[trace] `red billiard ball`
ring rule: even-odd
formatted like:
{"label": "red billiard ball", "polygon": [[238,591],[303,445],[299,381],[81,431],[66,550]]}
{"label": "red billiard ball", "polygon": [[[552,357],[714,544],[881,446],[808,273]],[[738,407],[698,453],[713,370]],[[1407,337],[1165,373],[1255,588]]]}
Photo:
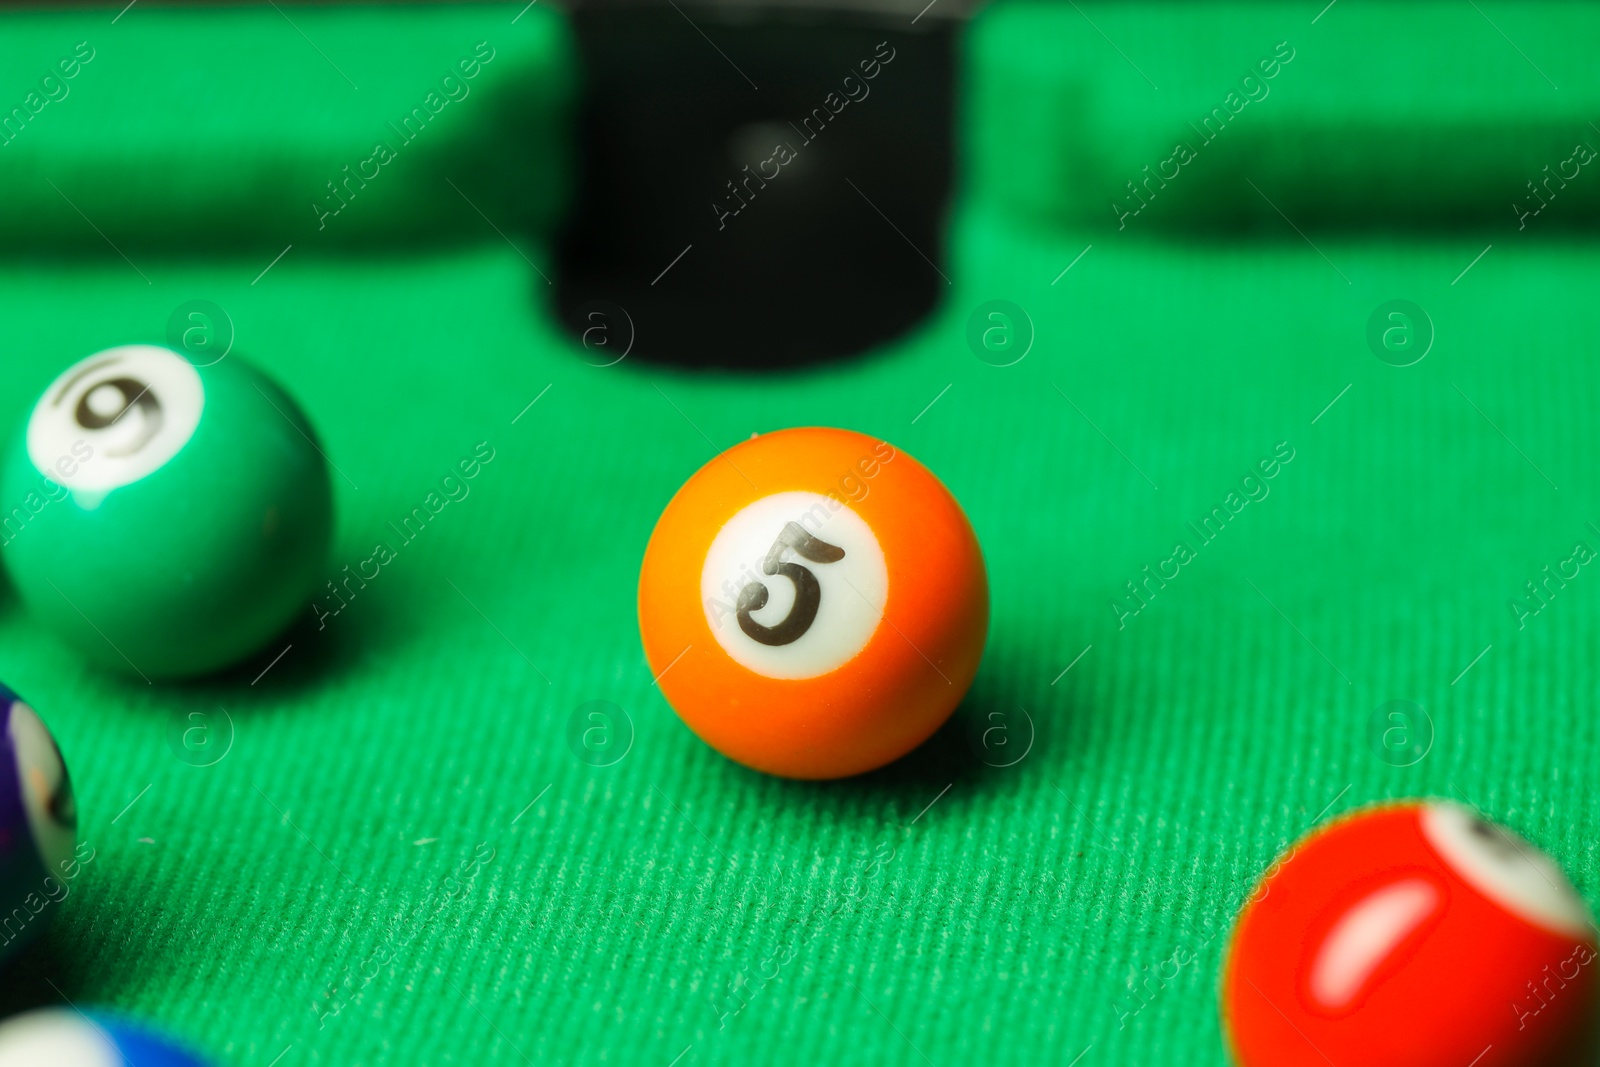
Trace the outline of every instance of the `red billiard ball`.
{"label": "red billiard ball", "polygon": [[1522,1067],[1564,1067],[1592,1061],[1596,1034],[1596,931],[1587,908],[1556,864],[1524,840],[1451,802],[1407,802],[1365,810],[1316,829],[1279,860],[1241,911],[1224,968],[1221,1007],[1233,1055],[1241,1067]]}

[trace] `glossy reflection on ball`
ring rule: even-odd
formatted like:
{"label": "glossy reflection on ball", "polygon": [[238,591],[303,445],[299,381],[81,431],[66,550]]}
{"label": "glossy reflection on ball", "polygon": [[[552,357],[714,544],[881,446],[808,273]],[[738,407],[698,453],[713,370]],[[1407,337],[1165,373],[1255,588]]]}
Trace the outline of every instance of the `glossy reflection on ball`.
{"label": "glossy reflection on ball", "polygon": [[1225,966],[1222,991],[1225,1028],[1240,1067],[1321,1067],[1328,1063],[1385,1067],[1561,1067],[1593,1062],[1596,1032],[1596,933],[1586,906],[1553,861],[1522,839],[1451,802],[1399,803],[1357,813],[1315,830],[1278,861],[1241,912]]}
{"label": "glossy reflection on ball", "polygon": [[146,1029],[94,1011],[83,1013],[69,1009],[42,1009],[11,1018],[0,1025],[0,1064],[4,1067],[206,1067],[205,1063],[166,1039],[153,1034]]}
{"label": "glossy reflection on ball", "polygon": [[53,919],[67,893],[66,885],[78,871],[74,858],[76,815],[70,777],[55,741],[37,713],[11,691],[0,684],[0,960],[27,944]]}
{"label": "glossy reflection on ball", "polygon": [[274,382],[234,357],[202,368],[174,350],[148,345],[129,345],[100,352],[63,372],[38,401],[12,448],[0,481],[0,556],[30,612],[92,659],[148,678],[189,676],[220,669],[254,653],[310,603],[320,582],[332,531],[332,496],[327,464],[301,409]]}

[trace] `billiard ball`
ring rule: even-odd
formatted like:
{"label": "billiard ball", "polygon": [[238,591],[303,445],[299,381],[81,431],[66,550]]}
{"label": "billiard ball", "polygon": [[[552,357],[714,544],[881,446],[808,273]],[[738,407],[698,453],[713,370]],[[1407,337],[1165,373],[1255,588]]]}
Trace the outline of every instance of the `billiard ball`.
{"label": "billiard ball", "polygon": [[304,413],[273,381],[234,357],[202,368],[175,351],[149,345],[128,345],[97,353],[63,372],[38,401],[11,450],[0,483],[4,544],[0,554],[28,610],[92,659],[146,678],[191,676],[221,669],[257,651],[297,614],[308,610],[326,560],[332,531],[332,496],[327,464]]}
{"label": "billiard ball", "polygon": [[205,1067],[203,1062],[165,1039],[138,1027],[95,1011],[83,1014],[73,1010],[49,1008],[32,1011],[0,1023],[0,1067],[44,1067],[48,1065],[70,1065],[74,1067]]}
{"label": "billiard ball", "polygon": [[66,876],[76,872],[74,861],[76,816],[72,788],[65,764],[51,735],[39,716],[12,692],[0,684],[0,959],[14,952],[31,940],[54,917]]}
{"label": "billiard ball", "polygon": [[1222,995],[1225,1028],[1240,1067],[1326,1067],[1327,1063],[1385,1067],[1563,1067],[1594,1061],[1597,935],[1587,908],[1554,862],[1522,839],[1451,802],[1407,802],[1370,809],[1321,827],[1293,847],[1266,876],[1238,920],[1224,969]]}
{"label": "billiard ball", "polygon": [[853,775],[882,766],[918,746],[950,716],[977,672],[986,637],[989,610],[986,571],[975,533],[955,498],[923,465],[885,442],[842,429],[803,428],[758,435],[720,454],[692,476],[665,506],[644,553],[638,596],[639,620],[647,661],[661,691],[683,721],[715,750],[752,768],[787,777],[817,779]]}

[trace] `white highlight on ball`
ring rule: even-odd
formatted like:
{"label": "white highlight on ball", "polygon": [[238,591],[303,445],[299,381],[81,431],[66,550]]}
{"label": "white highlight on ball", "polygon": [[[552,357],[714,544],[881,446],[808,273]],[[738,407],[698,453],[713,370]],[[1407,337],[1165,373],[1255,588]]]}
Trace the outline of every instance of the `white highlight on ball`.
{"label": "white highlight on ball", "polygon": [[189,442],[199,424],[205,397],[200,375],[190,362],[166,348],[148,345],[128,345],[102,351],[79,362],[59,376],[36,405],[29,420],[26,438],[29,458],[41,474],[72,491],[99,494],[131,484],[159,470]]}
{"label": "white highlight on ball", "polygon": [[74,854],[76,832],[74,826],[61,824],[49,810],[50,800],[62,790],[71,788],[66,781],[67,773],[58,749],[43,722],[28,705],[18,701],[11,705],[7,729],[18,760],[17,772],[32,836],[37,845],[41,861],[49,875],[57,875]]}
{"label": "white highlight on ball", "polygon": [[1428,841],[1462,878],[1485,896],[1534,925],[1560,934],[1579,937],[1592,935],[1593,923],[1586,906],[1562,871],[1545,853],[1506,829],[1478,818],[1470,809],[1451,803],[1435,803],[1422,808],[1421,826]]}
{"label": "white highlight on ball", "polygon": [[[764,677],[805,680],[842,667],[866,646],[877,629],[888,594],[888,574],[882,548],[868,524],[848,506],[815,492],[793,491],[771,495],[747,505],[727,521],[710,544],[699,585],[708,623],[719,644],[733,660]],[[814,622],[792,642],[774,645],[755,640],[741,627],[737,610],[739,592],[754,581],[766,587],[768,603],[749,614],[752,621],[765,627],[779,627],[796,608],[797,586],[788,576],[765,574],[763,564],[790,523],[796,524],[813,538],[845,553],[832,562],[815,562],[784,544],[777,560],[806,568],[821,588]]]}
{"label": "white highlight on ball", "polygon": [[1426,879],[1411,877],[1380,887],[1351,909],[1334,925],[1318,950],[1310,977],[1310,992],[1328,1010],[1339,1010],[1349,1006],[1362,990],[1371,976],[1405,939],[1437,911],[1441,903],[1439,889]]}

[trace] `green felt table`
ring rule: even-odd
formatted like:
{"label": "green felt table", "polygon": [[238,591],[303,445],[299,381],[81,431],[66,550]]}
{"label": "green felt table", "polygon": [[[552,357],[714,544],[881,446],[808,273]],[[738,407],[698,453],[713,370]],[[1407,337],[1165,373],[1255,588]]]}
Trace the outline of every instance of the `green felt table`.
{"label": "green felt table", "polygon": [[[1392,796],[1443,796],[1475,805],[1553,853],[1592,906],[1600,900],[1596,644],[1600,581],[1586,567],[1536,600],[1524,584],[1597,545],[1599,264],[1590,232],[1600,180],[1587,169],[1524,226],[1507,206],[1593,132],[1592,8],[1418,5],[1396,41],[1373,32],[1391,14],[1350,1],[1335,5],[994,7],[964,39],[963,184],[949,220],[946,299],[919,330],[861,358],[776,376],[589,364],[549,311],[550,231],[565,202],[573,55],[561,15],[540,5],[436,9],[146,9],[8,15],[0,25],[0,105],[9,109],[82,40],[96,57],[0,151],[0,422],[10,432],[63,365],[113,343],[163,340],[171,310],[198,297],[227,309],[239,355],[269,370],[306,408],[336,469],[338,528],[328,579],[388,542],[398,557],[336,616],[303,623],[235,672],[180,685],[94,671],[36,627],[0,584],[0,676],[39,709],[65,751],[93,854],[43,936],[0,975],[0,1008],[70,1001],[144,1017],[224,1065],[906,1063],[1225,1064],[1216,982],[1235,911],[1277,852],[1318,820]],[[984,666],[953,723],[904,760],[856,780],[801,784],[749,772],[701,744],[662,701],[640,648],[634,602],[640,556],[660,508],[693,470],[752,433],[816,423],[882,436],[932,468],[963,504],[987,553],[994,611]],[[1155,199],[1124,226],[1106,207],[1172,137],[1286,39],[1296,57],[1183,173],[1198,192]],[[474,89],[321,230],[306,203],[481,40],[497,50]],[[1025,307],[1037,337],[1020,363],[996,368],[967,347],[968,317],[991,298]],[[1368,347],[1368,317],[1396,297],[1423,306],[1437,334],[1425,359],[1396,368]],[[470,491],[403,546],[391,528],[477,448],[493,452]],[[1373,742],[1372,716],[1392,700],[1426,711],[1431,746],[1415,763]],[[598,761],[569,742],[575,714],[591,700],[614,703],[623,751]],[[181,760],[173,733],[201,720],[217,733],[219,761]],[[1139,584],[1183,542],[1192,556],[1166,583]],[[1354,196],[1348,183],[1382,171],[1389,193]],[[1206,198],[1230,205],[1230,225],[1207,225]],[[1194,529],[1217,507],[1228,521],[1207,540]],[[1274,478],[1242,481],[1276,454]]]}

